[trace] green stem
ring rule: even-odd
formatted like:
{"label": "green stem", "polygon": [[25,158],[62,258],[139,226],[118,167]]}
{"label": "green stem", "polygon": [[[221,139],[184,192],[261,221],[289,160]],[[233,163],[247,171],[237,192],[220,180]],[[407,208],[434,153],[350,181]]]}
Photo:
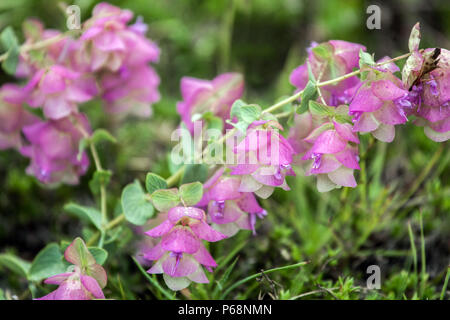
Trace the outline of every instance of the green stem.
{"label": "green stem", "polygon": [[231,44],[236,5],[235,4],[235,0],[229,0],[229,7],[225,14],[223,19],[222,26],[220,44],[221,48],[220,49],[220,65],[219,67],[222,72],[226,72],[229,69],[230,63]]}
{"label": "green stem", "polygon": [[169,187],[175,185],[177,181],[181,178],[183,174],[185,169],[185,165],[183,165],[172,175],[168,178],[167,177],[166,181]]}
{"label": "green stem", "polygon": [[309,261],[303,261],[305,262],[300,262],[295,264],[276,268],[270,269],[263,272],[257,273],[247,277],[239,281],[238,281],[226,289],[225,291],[220,298],[220,300],[223,300],[232,290],[241,285],[249,281],[258,277],[262,276],[262,273],[267,274],[278,271],[284,270],[291,269],[303,266],[310,263]]}
{"label": "green stem", "polygon": [[144,276],[148,279],[150,283],[160,291],[167,299],[172,300],[177,300],[174,296],[169,293],[163,288],[162,288],[160,284],[151,277],[142,267],[137,260],[133,257],[132,258],[133,260],[137,266]]}
{"label": "green stem", "polygon": [[450,266],[448,266],[446,275],[443,287],[441,292],[440,299],[441,300],[443,300],[445,296],[446,291],[448,284],[450,276]]}
{"label": "green stem", "polygon": [[[67,37],[67,33],[63,33],[45,40],[41,41],[31,44],[25,44],[21,46],[19,50],[20,54],[22,54],[32,50],[37,50],[42,49],[63,39]],[[5,53],[1,55],[0,56],[0,63],[8,58],[8,52]]]}
{"label": "green stem", "polygon": [[423,298],[424,290],[425,292],[426,282],[426,261],[425,248],[425,244],[423,226],[423,222],[422,211],[420,211],[419,220],[420,228],[421,248],[421,280],[420,293],[420,297]]}
{"label": "green stem", "polygon": [[[357,75],[361,73],[363,70],[359,69],[344,75],[337,78],[317,83],[317,87],[320,87],[336,83],[349,78]],[[412,53],[406,53],[398,57],[375,64],[374,67],[375,67],[390,63],[409,57]]]}

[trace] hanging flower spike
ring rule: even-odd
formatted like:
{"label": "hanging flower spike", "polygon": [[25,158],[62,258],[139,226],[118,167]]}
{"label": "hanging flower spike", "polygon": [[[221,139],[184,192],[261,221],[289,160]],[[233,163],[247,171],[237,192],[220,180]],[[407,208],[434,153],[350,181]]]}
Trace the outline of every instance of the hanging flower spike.
{"label": "hanging flower spike", "polygon": [[359,164],[358,150],[356,144],[359,144],[359,140],[356,134],[352,130],[352,126],[347,123],[341,123],[333,121],[322,124],[317,128],[307,137],[304,140],[312,144],[311,149],[306,152],[302,159],[305,160],[312,160],[309,169],[306,173],[306,176],[313,175],[317,175],[317,187],[319,192],[326,192],[341,186],[352,187],[356,187],[356,182],[353,175],[353,169],[360,169]]}
{"label": "hanging flower spike", "polygon": [[183,101],[177,103],[177,110],[188,130],[193,134],[193,123],[191,119],[194,114],[202,114],[209,111],[214,115],[224,120],[229,119],[230,110],[233,103],[243,95],[244,85],[243,76],[238,73],[225,73],[218,76],[211,81],[188,77],[181,78],[181,92]]}
{"label": "hanging flower spike", "polygon": [[301,114],[295,114],[294,119],[294,124],[290,129],[289,134],[287,139],[296,154],[293,157],[293,164],[303,168],[306,163],[304,159],[303,161],[302,158],[307,151],[312,147],[311,143],[304,140],[313,130],[325,122],[323,118],[313,115],[309,110]]}
{"label": "hanging flower spike", "polygon": [[133,13],[128,10],[123,10],[107,3],[100,3],[94,8],[92,18],[85,22],[83,26],[83,32],[78,45],[76,60],[78,65],[85,68],[89,71],[95,72],[102,70],[108,70],[112,72],[117,72],[123,65],[132,66],[141,65],[150,62],[157,62],[159,58],[159,48],[152,42],[145,38],[142,32],[143,28],[136,28],[136,26],[127,26],[127,24],[133,17]]}
{"label": "hanging flower spike", "polygon": [[27,169],[27,173],[36,177],[42,182],[46,184],[60,183],[75,184],[79,183],[79,176],[84,174],[87,170],[89,165],[89,160],[85,151],[79,157],[79,143],[83,136],[76,124],[82,127],[88,134],[91,130],[87,118],[82,114],[72,115],[72,116],[57,120],[42,121],[23,127],[23,132],[30,144],[22,147],[20,151],[23,155],[31,159],[31,163]]}
{"label": "hanging flower spike", "polygon": [[149,117],[152,113],[151,105],[160,100],[160,95],[158,89],[160,82],[160,78],[152,67],[145,64],[141,66],[133,67],[122,66],[117,73],[106,73],[101,79],[101,86],[103,90],[102,97],[105,103],[105,108],[107,112],[114,114],[120,114],[124,116],[129,114],[141,117]]}
{"label": "hanging flower spike", "polygon": [[[331,40],[322,44],[313,43],[308,50],[308,56],[305,63],[293,70],[290,76],[290,81],[299,91],[304,89],[309,79],[307,62],[309,63],[312,72],[316,79],[323,81],[329,80],[343,75],[352,72],[354,68],[358,67],[359,59],[359,50],[367,50],[363,45],[339,40]],[[358,77],[354,76],[337,83],[322,87],[322,93],[327,105],[336,106],[349,103],[360,83]]]}
{"label": "hanging flower spike", "polygon": [[419,49],[421,35],[419,22],[412,29],[408,44],[411,55],[407,59],[402,71],[402,80],[405,86],[409,91],[409,98],[414,108],[412,113],[419,118],[414,123],[417,125],[424,126],[424,132],[427,137],[437,142],[447,141],[450,137],[450,52],[445,49],[437,48]]}
{"label": "hanging flower spike", "polygon": [[68,116],[72,113],[78,112],[78,104],[92,99],[97,93],[97,87],[94,79],[82,77],[82,74],[79,73],[60,65],[54,65],[46,69],[41,69],[36,73],[24,89],[29,95],[27,102],[32,107],[42,107],[46,118],[57,120]]}
{"label": "hanging flower spike", "polygon": [[253,192],[260,197],[266,199],[273,193],[275,187],[280,187],[286,190],[290,190],[285,180],[285,175],[296,176],[291,166],[295,152],[289,143],[278,131],[278,129],[283,130],[282,126],[275,120],[259,120],[252,123],[248,128],[245,138],[234,148],[233,152],[237,154],[237,166],[231,166],[231,175],[237,175],[241,176],[241,183],[238,190],[240,192]]}
{"label": "hanging flower spike", "polygon": [[261,219],[268,213],[264,209],[260,207],[253,193],[243,192],[239,192],[240,180],[239,178],[223,176],[224,168],[220,168],[204,185],[204,191],[202,200],[196,205],[199,207],[207,207],[208,219],[212,224],[212,227],[229,237],[233,236],[241,229],[252,230],[256,235],[255,226],[257,217]]}
{"label": "hanging flower spike", "polygon": [[155,274],[163,273],[164,280],[169,288],[173,290],[180,290],[187,287],[191,281],[199,283],[207,283],[209,282],[201,266],[205,266],[210,272],[212,267],[217,267],[216,263],[204,246],[201,240],[212,242],[218,241],[227,237],[212,228],[206,223],[206,216],[204,211],[198,208],[192,207],[173,207],[168,211],[166,220],[158,226],[145,233],[151,237],[156,238],[161,237],[161,242],[145,253],[144,258],[155,261],[152,267],[148,271],[148,273]]}
{"label": "hanging flower spike", "polygon": [[353,119],[354,124],[353,131],[358,132],[369,132],[376,138],[381,141],[388,142],[392,142],[395,136],[395,125],[402,124],[408,121],[406,114],[411,111],[412,105],[408,98],[408,91],[404,89],[402,82],[387,69],[398,71],[388,66],[386,69],[371,70],[363,84],[358,90],[353,100],[349,106],[349,114],[355,117]]}
{"label": "hanging flower spike", "polygon": [[25,98],[22,88],[12,84],[4,84],[0,89],[0,150],[11,148],[19,149],[23,144],[21,133],[21,129],[25,126],[31,125],[39,121],[39,118],[28,112],[21,106]]}
{"label": "hanging flower spike", "polygon": [[152,114],[151,105],[160,99],[158,88],[160,81],[159,77],[149,63],[158,62],[160,51],[157,45],[145,37],[147,27],[140,17],[134,25],[126,25],[133,17],[132,11],[124,10],[106,3],[100,3],[94,8],[93,17],[84,24],[84,32],[79,41],[76,60],[80,67],[92,72],[99,72],[99,80],[106,111],[114,114],[118,114],[122,117],[130,114],[142,117],[148,117]]}
{"label": "hanging flower spike", "polygon": [[[440,49],[440,53],[437,64],[437,68],[421,76],[415,84],[413,84],[410,93],[410,97],[415,107],[415,114],[418,118],[415,124],[423,126],[425,135],[436,142],[443,142],[450,139],[450,51],[444,49]],[[423,64],[434,53],[436,49],[426,49],[423,52],[424,60]]]}
{"label": "hanging flower spike", "polygon": [[101,265],[97,264],[94,258],[87,248],[85,244],[81,238],[76,238],[67,248],[64,255],[66,260],[73,264],[70,268],[74,271],[55,275],[45,280],[44,283],[49,284],[54,284],[59,286],[56,290],[43,297],[35,300],[81,300],[106,299],[101,289],[106,286],[107,280],[107,276],[105,271]]}

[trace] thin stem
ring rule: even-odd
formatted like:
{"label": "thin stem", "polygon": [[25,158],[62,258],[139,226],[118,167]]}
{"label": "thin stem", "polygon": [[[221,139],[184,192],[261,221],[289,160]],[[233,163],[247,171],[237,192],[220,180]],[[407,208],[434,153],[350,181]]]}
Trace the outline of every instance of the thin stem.
{"label": "thin stem", "polygon": [[183,165],[172,175],[168,178],[167,177],[166,181],[169,187],[175,185],[176,182],[180,179],[183,174],[185,169],[185,165]]}
{"label": "thin stem", "polygon": [[[20,47],[19,52],[22,54],[32,50],[36,50],[44,48],[61,40],[68,36],[67,35],[66,33],[63,33],[45,40],[41,41],[31,44],[25,44]],[[0,62],[7,59],[9,54],[8,52],[5,53],[1,55],[0,56]]]}
{"label": "thin stem", "polygon": [[[125,217],[123,213],[122,213],[112,220],[107,224],[106,225],[104,229],[106,231],[111,229],[123,222],[125,219]],[[88,240],[87,245],[93,245],[100,235],[100,232],[97,232]]]}
{"label": "thin stem", "polygon": [[163,288],[162,288],[160,284],[156,281],[145,271],[137,260],[133,257],[132,258],[133,260],[139,269],[143,274],[149,281],[152,285],[158,289],[167,299],[172,300],[177,300],[174,296],[169,293]]}
{"label": "thin stem", "polygon": [[293,95],[263,110],[262,113],[263,114],[272,112],[283,106],[296,100],[300,98],[303,92],[303,90],[301,90]]}
{"label": "thin stem", "polygon": [[446,291],[448,284],[450,276],[450,266],[448,266],[447,269],[447,271],[444,283],[440,296],[440,300],[443,300],[445,296]]}
{"label": "thin stem", "polygon": [[423,226],[423,222],[422,211],[420,211],[419,219],[420,229],[421,249],[421,281],[420,292],[420,296],[422,299],[425,290],[426,284],[426,261],[425,248],[425,244]]}
{"label": "thin stem", "polygon": [[229,7],[225,14],[223,19],[221,31],[220,47],[220,69],[224,72],[229,69],[230,62],[231,44],[233,29],[236,5],[235,4],[235,0],[229,0]]}
{"label": "thin stem", "polygon": [[[336,83],[354,76],[359,74],[364,70],[359,69],[344,75],[337,78],[317,83],[317,87],[322,87],[327,85]],[[407,53],[402,55],[395,58],[378,63],[373,66],[375,67],[390,63],[409,57],[412,53]]]}
{"label": "thin stem", "polygon": [[234,284],[227,288],[220,298],[220,300],[223,300],[232,290],[241,285],[249,281],[258,277],[262,276],[263,273],[266,274],[278,271],[284,270],[291,269],[303,266],[310,263],[309,261],[303,261],[305,262],[300,262],[295,264],[276,268],[271,269],[258,273],[254,274],[234,283]]}

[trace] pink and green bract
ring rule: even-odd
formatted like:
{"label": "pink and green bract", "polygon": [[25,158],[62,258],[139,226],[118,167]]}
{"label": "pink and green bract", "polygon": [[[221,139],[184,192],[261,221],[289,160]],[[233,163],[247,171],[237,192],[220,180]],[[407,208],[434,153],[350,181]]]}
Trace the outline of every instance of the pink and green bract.
{"label": "pink and green bract", "polygon": [[205,212],[199,208],[178,206],[170,209],[164,222],[145,233],[154,238],[161,237],[161,241],[151,249],[144,253],[144,258],[155,261],[153,265],[147,272],[157,274],[163,273],[164,279],[169,288],[173,290],[180,290],[188,286],[191,281],[202,283],[207,283],[209,282],[202,268],[202,265],[211,271],[217,264],[203,245],[202,240],[213,242],[226,238],[225,235],[213,229],[207,224]]}
{"label": "pink and green bract", "polygon": [[60,286],[56,290],[36,300],[80,300],[105,299],[102,289],[106,286],[107,280],[107,276],[105,271],[101,265],[97,264],[94,258],[80,238],[76,238],[67,248],[64,255],[65,259],[74,265],[70,267],[73,271],[52,276],[45,280],[44,283],[51,284]]}

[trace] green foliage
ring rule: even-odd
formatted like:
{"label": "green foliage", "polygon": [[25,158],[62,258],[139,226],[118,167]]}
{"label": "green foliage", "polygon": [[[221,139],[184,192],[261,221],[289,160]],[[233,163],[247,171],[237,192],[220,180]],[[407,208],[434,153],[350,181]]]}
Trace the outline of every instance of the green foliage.
{"label": "green foliage", "polygon": [[152,202],[156,209],[162,212],[165,212],[172,208],[176,206],[180,203],[180,198],[178,192],[178,190],[174,188],[174,189],[157,190],[151,195]]}
{"label": "green foliage", "polygon": [[154,215],[154,209],[152,205],[149,201],[148,196],[144,191],[138,181],[135,182],[126,186],[123,190],[121,199],[122,207],[125,217],[128,221],[136,225],[143,225],[149,219]]}
{"label": "green foliage", "polygon": [[22,277],[27,277],[31,264],[28,262],[12,254],[0,254],[0,266],[3,266]]}
{"label": "green foliage", "polygon": [[102,219],[101,214],[97,209],[91,207],[87,207],[83,206],[73,203],[69,203],[64,206],[64,210],[77,216],[80,218],[90,222],[99,230],[101,230]]}
{"label": "green foliage", "polygon": [[161,189],[166,189],[168,186],[166,180],[159,176],[159,175],[149,172],[151,173],[147,173],[146,178],[146,182],[145,182],[147,193],[151,194],[155,191]]}
{"label": "green foliage", "polygon": [[7,58],[2,62],[2,66],[4,71],[11,75],[15,74],[19,58],[19,50],[20,50],[18,41],[16,35],[11,27],[7,27],[1,32],[0,37],[0,42],[3,48],[6,52]]}
{"label": "green foliage", "polygon": [[63,254],[61,253],[59,245],[55,243],[49,243],[45,248],[40,251],[33,261],[29,270],[29,279],[32,281],[40,281],[44,279],[57,274],[62,273],[66,271],[66,265],[63,260]]}
{"label": "green foliage", "polygon": [[[232,125],[240,131],[245,132],[250,124],[256,120],[260,118],[262,112],[261,108],[257,105],[247,105],[244,101],[240,100],[236,100],[233,104],[231,109],[230,116],[231,120],[227,120],[227,124],[228,123]],[[235,116],[237,119],[237,123],[231,122]]]}
{"label": "green foliage", "polygon": [[181,185],[180,190],[179,188],[179,193],[182,203],[187,206],[192,206],[198,203],[201,199],[203,195],[203,187],[201,183],[199,182],[192,182],[194,183],[185,184]]}

